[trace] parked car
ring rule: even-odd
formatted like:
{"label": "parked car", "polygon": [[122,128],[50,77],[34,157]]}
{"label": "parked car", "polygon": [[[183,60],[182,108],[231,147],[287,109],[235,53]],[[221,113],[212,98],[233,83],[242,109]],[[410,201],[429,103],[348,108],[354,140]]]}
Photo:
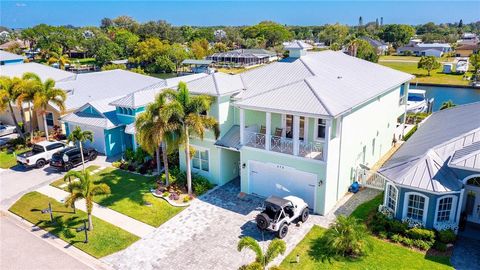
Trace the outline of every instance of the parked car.
{"label": "parked car", "polygon": [[0,124],[0,136],[3,136],[15,133],[16,131],[16,127],[11,125],[8,125]]}
{"label": "parked car", "polygon": [[17,163],[25,166],[30,167],[34,166],[37,168],[41,168],[48,164],[54,153],[62,149],[67,147],[67,145],[61,142],[55,141],[42,141],[32,146],[32,150],[21,154],[17,156]]}
{"label": "parked car", "polygon": [[262,230],[266,230],[276,232],[278,238],[282,239],[288,234],[288,227],[291,223],[301,221],[302,223],[306,222],[309,216],[309,209],[307,204],[300,198],[293,196],[289,196],[282,198],[274,196],[269,196],[264,203],[264,209],[256,218],[257,227]]}
{"label": "parked car", "polygon": [[[82,163],[81,152],[79,147],[73,146],[72,147],[68,147],[61,150],[53,154],[52,158],[50,162],[50,166],[66,171],[70,170],[74,167]],[[95,149],[91,148],[84,148],[83,153],[85,162],[95,160],[98,155],[98,153]]]}

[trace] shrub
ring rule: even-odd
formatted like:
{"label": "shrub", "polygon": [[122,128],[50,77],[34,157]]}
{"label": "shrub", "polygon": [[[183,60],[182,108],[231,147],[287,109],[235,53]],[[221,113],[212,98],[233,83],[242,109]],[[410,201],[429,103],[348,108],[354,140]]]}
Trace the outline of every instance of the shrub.
{"label": "shrub", "polygon": [[428,241],[433,243],[435,239],[435,235],[434,231],[426,229],[418,228],[414,228],[407,230],[406,235],[407,233],[407,236],[415,240],[423,240]]}
{"label": "shrub", "polygon": [[414,240],[407,237],[403,237],[402,235],[401,240],[400,242],[406,246],[411,247],[414,245]]}
{"label": "shrub", "polygon": [[423,250],[427,250],[431,248],[433,244],[430,242],[417,239],[418,240],[413,240],[413,245],[419,249]]}
{"label": "shrub", "polygon": [[25,145],[25,139],[21,138],[22,137],[18,137],[14,139],[12,139],[6,143],[10,146],[15,147],[18,145]]}
{"label": "shrub", "polygon": [[439,251],[444,252],[447,250],[447,244],[439,241],[435,242],[434,248]]}
{"label": "shrub", "polygon": [[388,237],[388,233],[385,231],[381,231],[378,233],[378,237],[382,239],[387,239]]}
{"label": "shrub", "polygon": [[125,154],[125,160],[130,161],[128,162],[133,161],[135,153],[134,153],[133,149],[126,149]]}
{"label": "shrub", "polygon": [[112,166],[116,168],[120,168],[122,164],[122,162],[120,161],[114,161],[116,162],[112,162]]}
{"label": "shrub", "polygon": [[169,197],[170,200],[178,200],[179,199],[179,195],[176,193],[171,193]]}
{"label": "shrub", "polygon": [[390,239],[394,242],[397,243],[401,242],[403,237],[401,235],[397,234],[393,234]]}
{"label": "shrub", "polygon": [[184,196],[183,198],[183,202],[186,203],[190,201],[190,196]]}
{"label": "shrub", "polygon": [[198,175],[194,175],[196,176],[192,177],[192,186],[193,190],[197,195],[201,195],[208,191],[209,189],[213,188],[213,186],[205,177]]}
{"label": "shrub", "polygon": [[134,172],[136,169],[136,168],[133,164],[129,164],[131,165],[128,165],[128,169],[130,172]]}
{"label": "shrub", "polygon": [[404,136],[403,140],[406,141],[415,133],[418,128],[418,125],[416,125]]}
{"label": "shrub", "polygon": [[377,212],[373,217],[370,223],[369,222],[369,226],[372,231],[372,232],[377,234],[381,232],[388,231],[389,227],[387,226],[389,222],[389,221],[385,215],[379,212]]}
{"label": "shrub", "polygon": [[438,232],[438,240],[443,243],[447,244],[455,242],[456,238],[456,236],[453,230],[443,230]]}
{"label": "shrub", "polygon": [[162,196],[165,197],[169,197],[170,193],[166,191],[162,193]]}
{"label": "shrub", "polygon": [[391,233],[405,234],[408,229],[408,224],[405,223],[401,221],[392,219],[394,220],[388,220],[388,231],[393,232]]}

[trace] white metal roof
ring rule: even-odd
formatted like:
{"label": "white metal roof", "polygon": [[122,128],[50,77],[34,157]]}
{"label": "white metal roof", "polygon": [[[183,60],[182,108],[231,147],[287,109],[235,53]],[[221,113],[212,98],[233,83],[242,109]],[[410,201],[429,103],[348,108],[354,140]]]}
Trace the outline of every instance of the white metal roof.
{"label": "white metal roof", "polygon": [[[107,99],[91,101],[85,104],[79,108],[75,111],[61,118],[63,122],[64,122],[94,126],[106,129],[116,128],[120,123],[117,118],[116,115],[115,107],[108,104],[112,101],[112,98],[107,98]],[[90,106],[98,113],[88,113],[83,110],[89,106]]]}
{"label": "white metal roof", "polygon": [[12,53],[6,51],[0,50],[0,61],[18,60],[22,60],[27,58],[26,57],[21,55],[19,55]]}
{"label": "white metal roof", "polygon": [[42,80],[51,79],[55,80],[57,82],[65,80],[70,80],[75,78],[75,74],[70,72],[55,68],[46,65],[35,63],[22,63],[24,64],[12,65],[4,65],[0,66],[0,74],[4,76],[15,77],[21,77],[24,73],[28,72],[32,72],[38,75]]}
{"label": "white metal roof", "polygon": [[293,49],[309,49],[314,48],[309,44],[308,44],[303,41],[298,40],[294,40],[292,41],[283,43],[283,45],[286,50]]}
{"label": "white metal roof", "polygon": [[476,171],[480,171],[480,141],[479,141],[456,151],[449,162],[450,166],[469,170]]}

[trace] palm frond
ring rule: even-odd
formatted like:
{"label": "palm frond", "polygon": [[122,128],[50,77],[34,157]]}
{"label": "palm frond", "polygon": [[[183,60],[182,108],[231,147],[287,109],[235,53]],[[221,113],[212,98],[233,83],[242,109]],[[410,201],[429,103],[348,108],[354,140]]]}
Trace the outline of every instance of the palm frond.
{"label": "palm frond", "polygon": [[275,239],[270,242],[270,243],[268,247],[264,258],[265,262],[264,261],[265,265],[269,264],[272,261],[278,256],[284,254],[286,250],[286,245],[284,241],[280,239]]}
{"label": "palm frond", "polygon": [[103,183],[95,185],[91,188],[91,194],[93,195],[97,195],[110,194],[111,192],[111,190],[109,186]]}
{"label": "palm frond", "polygon": [[241,238],[237,246],[237,250],[240,252],[241,251],[245,248],[247,248],[253,251],[256,255],[256,262],[258,262],[263,263],[264,259],[263,252],[260,246],[256,240],[253,238],[248,236],[246,237]]}

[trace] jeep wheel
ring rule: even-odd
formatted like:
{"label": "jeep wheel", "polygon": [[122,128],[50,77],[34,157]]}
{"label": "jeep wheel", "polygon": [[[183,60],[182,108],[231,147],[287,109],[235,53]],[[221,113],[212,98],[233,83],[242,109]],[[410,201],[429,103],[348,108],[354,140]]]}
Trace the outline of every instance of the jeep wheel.
{"label": "jeep wheel", "polygon": [[277,237],[281,239],[282,239],[287,235],[288,231],[288,227],[287,223],[283,223],[279,228],[278,232],[277,233]]}
{"label": "jeep wheel", "polygon": [[95,152],[91,152],[89,156],[89,161],[92,161],[96,159],[98,154],[96,153],[98,152],[93,151]]}
{"label": "jeep wheel", "polygon": [[307,220],[309,216],[309,210],[310,209],[306,208],[302,211],[300,218],[300,221],[303,223],[305,223]]}
{"label": "jeep wheel", "polygon": [[65,172],[66,172],[70,171],[73,167],[72,164],[68,163],[66,164],[65,164],[64,168]]}
{"label": "jeep wheel", "polygon": [[264,230],[268,228],[270,224],[270,220],[267,214],[263,213],[260,213],[256,218],[257,227],[262,230]]}
{"label": "jeep wheel", "polygon": [[42,168],[44,167],[46,163],[45,160],[41,159],[42,160],[38,160],[36,163],[36,168]]}

